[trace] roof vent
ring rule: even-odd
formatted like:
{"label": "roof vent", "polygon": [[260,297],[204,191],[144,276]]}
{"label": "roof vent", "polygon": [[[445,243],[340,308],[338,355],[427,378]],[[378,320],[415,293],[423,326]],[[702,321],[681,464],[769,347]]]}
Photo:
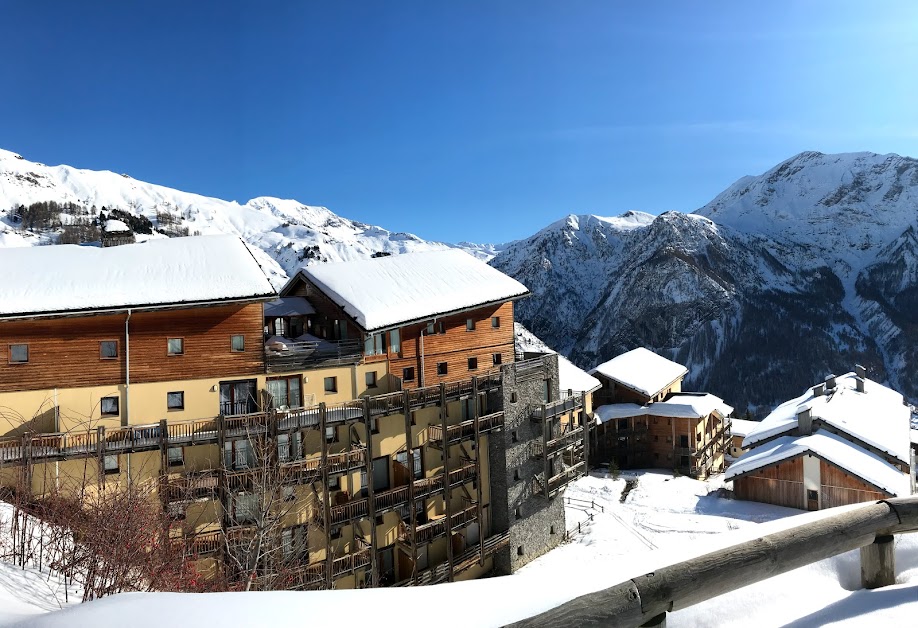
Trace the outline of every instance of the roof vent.
{"label": "roof vent", "polygon": [[821,383],[813,387],[812,390],[813,396],[816,397],[823,396],[825,393],[825,384]]}
{"label": "roof vent", "polygon": [[803,435],[808,435],[812,434],[812,416],[811,411],[808,407],[807,409],[798,411],[797,416],[799,434]]}
{"label": "roof vent", "polygon": [[825,382],[826,390],[829,391],[835,388],[836,384],[836,375],[832,374],[826,377]]}
{"label": "roof vent", "polygon": [[866,368],[860,364],[856,364],[855,367],[855,371],[856,375],[860,378],[866,378]]}
{"label": "roof vent", "polygon": [[861,377],[857,376],[853,379],[855,379],[856,387],[857,392],[861,392],[861,393],[865,392],[865,388],[864,379]]}

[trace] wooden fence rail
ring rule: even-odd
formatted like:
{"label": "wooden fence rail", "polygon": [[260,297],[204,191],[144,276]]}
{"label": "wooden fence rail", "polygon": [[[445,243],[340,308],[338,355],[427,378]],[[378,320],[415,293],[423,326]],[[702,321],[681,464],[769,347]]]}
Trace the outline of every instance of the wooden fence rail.
{"label": "wooden fence rail", "polygon": [[867,589],[894,584],[893,538],[895,534],[918,531],[918,496],[879,501],[698,557],[637,577],[604,590],[584,595],[539,615],[511,624],[515,628],[529,627],[606,626],[625,627],[646,626],[665,626],[666,613],[685,608],[717,596],[812,563],[860,548],[862,583]]}

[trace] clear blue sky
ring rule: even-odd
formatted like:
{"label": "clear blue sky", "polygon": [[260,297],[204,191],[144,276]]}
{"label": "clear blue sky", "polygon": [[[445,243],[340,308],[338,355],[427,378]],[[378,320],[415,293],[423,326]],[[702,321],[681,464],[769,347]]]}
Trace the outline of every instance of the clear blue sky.
{"label": "clear blue sky", "polygon": [[49,2],[0,0],[0,146],[41,162],[124,172],[143,180],[241,202],[266,194],[327,206],[341,215],[432,239],[500,242],[525,236],[568,213],[618,214],[629,209],[694,211],[743,174],[757,174],[801,150],[898,152],[918,157],[918,2],[492,2],[183,2]]}

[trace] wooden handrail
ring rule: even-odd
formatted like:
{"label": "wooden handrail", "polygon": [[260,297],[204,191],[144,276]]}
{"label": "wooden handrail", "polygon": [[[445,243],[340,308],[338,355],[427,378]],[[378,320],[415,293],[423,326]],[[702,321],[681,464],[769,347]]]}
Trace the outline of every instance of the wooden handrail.
{"label": "wooden handrail", "polygon": [[894,583],[892,551],[894,534],[918,531],[918,496],[883,500],[710,553],[639,576],[609,588],[579,597],[548,611],[509,625],[515,628],[542,626],[594,625],[632,627],[663,618],[668,611],[679,610],[760,581],[861,547],[862,584],[870,589]]}

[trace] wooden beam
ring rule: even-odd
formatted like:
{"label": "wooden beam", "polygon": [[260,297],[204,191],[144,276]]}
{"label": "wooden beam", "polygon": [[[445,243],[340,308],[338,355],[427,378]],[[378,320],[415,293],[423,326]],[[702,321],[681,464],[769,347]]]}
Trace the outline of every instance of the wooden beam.
{"label": "wooden beam", "polygon": [[365,462],[367,482],[367,512],[370,520],[371,546],[370,550],[371,572],[369,587],[379,586],[379,576],[377,551],[378,547],[375,502],[373,462],[373,451],[372,422],[369,407],[369,399],[365,399],[363,409],[363,419],[365,431],[366,449],[366,458]]}
{"label": "wooden beam", "polygon": [[482,452],[479,413],[479,404],[478,379],[476,375],[472,380],[473,415],[474,433],[476,450],[475,461],[476,493],[477,506],[476,513],[479,529],[479,565],[483,566],[485,561],[484,546],[483,504],[482,489],[483,478],[481,472],[481,458]]}
{"label": "wooden beam", "polygon": [[445,505],[446,519],[444,523],[446,527],[448,572],[448,581],[452,582],[454,579],[454,561],[452,544],[451,519],[452,512],[450,496],[451,497],[449,470],[449,453],[448,418],[445,385],[441,382],[439,392],[440,397],[439,401],[441,424],[443,435],[443,462],[444,484],[444,493],[443,497]]}
{"label": "wooden beam", "polygon": [[411,422],[410,399],[409,393],[406,389],[403,393],[403,406],[407,459],[409,474],[409,481],[408,490],[409,496],[410,538],[412,566],[412,577],[415,587],[418,579],[417,559],[418,554],[417,541],[417,521],[414,488],[414,467],[412,427]]}
{"label": "wooden beam", "polygon": [[320,470],[322,486],[323,525],[326,535],[326,572],[325,577],[327,589],[333,589],[333,564],[334,556],[332,550],[332,538],[330,503],[330,495],[327,460],[328,454],[328,443],[326,433],[326,405],[323,401],[319,406],[319,417],[321,452],[320,457]]}
{"label": "wooden beam", "polygon": [[861,574],[861,582],[863,587],[867,589],[874,589],[895,584],[895,570],[894,537],[890,535],[877,536],[875,541],[871,544],[860,548]]}

